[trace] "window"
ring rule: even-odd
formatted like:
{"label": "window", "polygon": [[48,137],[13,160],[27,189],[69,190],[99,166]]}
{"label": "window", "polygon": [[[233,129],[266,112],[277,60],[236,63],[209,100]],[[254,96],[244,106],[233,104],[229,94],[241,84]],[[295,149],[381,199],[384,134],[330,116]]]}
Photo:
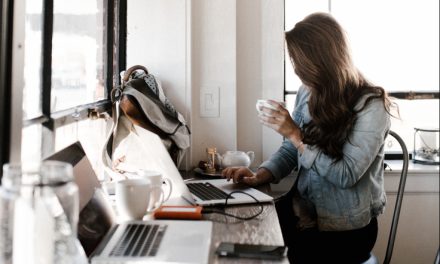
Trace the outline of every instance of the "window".
{"label": "window", "polygon": [[41,71],[42,61],[41,56],[42,44],[43,0],[36,0],[34,1],[26,1],[25,9],[25,36],[24,47],[25,51],[24,70],[24,80],[25,78],[23,93],[23,118],[27,119],[39,116],[42,114],[41,102]]}
{"label": "window", "polygon": [[55,0],[54,8],[52,50],[51,111],[57,111],[64,110],[79,105],[93,102],[107,98],[104,89],[104,62],[105,54],[104,45],[105,41],[103,33],[105,20],[103,19],[104,11],[103,0],[96,0],[92,1],[88,0],[75,1],[65,0]]}
{"label": "window", "polygon": [[118,82],[119,71],[125,67],[125,20],[126,0],[82,0],[78,1],[58,0],[26,0],[25,4],[24,17],[24,61],[23,116],[23,127],[21,137],[21,161],[37,161],[78,140],[82,142],[86,152],[93,151],[91,161],[97,165],[98,151],[108,129],[106,120],[98,117],[109,117],[104,114],[110,110],[111,104],[109,97],[110,91]]}
{"label": "window", "polygon": [[[12,56],[10,51],[12,48],[12,7],[12,1],[2,1],[0,5],[0,125],[0,165],[9,162],[9,152],[11,144],[9,127],[11,122],[10,118],[11,110],[11,104],[10,100],[11,94],[11,64]],[[0,171],[0,180],[2,175],[2,171]]]}
{"label": "window", "polygon": [[[401,119],[393,119],[391,129],[397,132],[405,141],[410,153],[413,147],[414,127],[421,127],[439,128],[439,80],[438,76],[439,68],[439,0],[425,0],[421,1],[409,0],[391,0],[387,1],[373,0],[350,1],[346,0],[326,0],[316,1],[296,0],[285,0],[285,29],[289,30],[299,21],[312,12],[330,12],[340,23],[347,32],[355,64],[366,77],[374,83],[385,88],[390,95],[396,97]],[[296,92],[301,83],[294,73],[286,51],[285,89],[286,101],[289,109],[293,109],[294,100]],[[398,144],[390,140],[386,144],[388,153],[399,150]]]}
{"label": "window", "polygon": [[[328,12],[329,8],[328,0],[318,0],[314,1],[298,0],[285,0],[285,31],[292,29],[294,27],[295,23],[301,20],[306,16],[311,13],[316,12]],[[301,85],[301,81],[294,72],[287,50],[285,52],[285,96],[286,106],[289,110],[294,108],[294,104],[296,96],[296,92]]]}

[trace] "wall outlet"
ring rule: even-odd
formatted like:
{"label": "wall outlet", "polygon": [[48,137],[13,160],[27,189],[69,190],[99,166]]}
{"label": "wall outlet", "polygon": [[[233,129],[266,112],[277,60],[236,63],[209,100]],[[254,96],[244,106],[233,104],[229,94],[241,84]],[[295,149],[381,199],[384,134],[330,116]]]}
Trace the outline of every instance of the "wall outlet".
{"label": "wall outlet", "polygon": [[200,117],[219,117],[220,115],[220,102],[219,93],[220,87],[202,87],[200,90]]}

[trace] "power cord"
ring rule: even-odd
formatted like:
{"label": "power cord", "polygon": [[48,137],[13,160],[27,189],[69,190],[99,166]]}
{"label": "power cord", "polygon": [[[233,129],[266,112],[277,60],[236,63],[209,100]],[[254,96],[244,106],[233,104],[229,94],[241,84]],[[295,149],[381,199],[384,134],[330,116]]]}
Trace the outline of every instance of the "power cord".
{"label": "power cord", "polygon": [[250,194],[242,191],[233,191],[226,196],[224,205],[222,206],[226,207],[228,205],[228,201],[232,196],[233,194],[238,193],[244,194],[247,195],[256,201],[256,204],[260,206],[260,211],[255,214],[254,215],[245,217],[228,213],[223,211],[213,209],[209,208],[203,208],[202,210],[202,214],[209,214],[214,213],[223,215],[237,219],[246,221],[254,219],[262,213],[264,209],[263,204],[256,198]]}

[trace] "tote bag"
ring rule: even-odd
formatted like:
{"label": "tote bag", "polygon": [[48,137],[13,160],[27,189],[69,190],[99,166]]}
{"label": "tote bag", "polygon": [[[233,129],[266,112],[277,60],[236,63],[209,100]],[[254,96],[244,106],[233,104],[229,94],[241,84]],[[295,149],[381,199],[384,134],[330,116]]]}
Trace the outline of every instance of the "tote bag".
{"label": "tote bag", "polygon": [[123,177],[124,172],[137,169],[151,169],[152,164],[147,165],[142,158],[147,156],[148,144],[148,138],[142,129],[159,136],[177,167],[180,165],[186,150],[190,145],[190,132],[182,115],[176,111],[174,107],[165,95],[160,83],[153,75],[149,74],[147,69],[137,64],[121,74],[122,77],[121,86],[113,89],[111,93],[112,106],[113,126],[108,135],[105,142],[102,153],[102,158],[105,172],[109,178],[116,179]]}

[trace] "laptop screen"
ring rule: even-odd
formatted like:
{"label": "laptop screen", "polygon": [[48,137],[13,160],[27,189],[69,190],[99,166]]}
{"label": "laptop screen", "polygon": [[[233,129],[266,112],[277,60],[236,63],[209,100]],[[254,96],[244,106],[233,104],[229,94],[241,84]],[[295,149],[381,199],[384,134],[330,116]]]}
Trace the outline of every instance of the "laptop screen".
{"label": "laptop screen", "polygon": [[70,163],[73,168],[74,179],[78,187],[79,195],[79,206],[78,237],[82,245],[87,256],[90,256],[100,242],[104,237],[115,222],[115,217],[110,202],[100,185],[97,177],[80,143],[81,142],[77,142],[46,158],[46,160],[55,160]]}

